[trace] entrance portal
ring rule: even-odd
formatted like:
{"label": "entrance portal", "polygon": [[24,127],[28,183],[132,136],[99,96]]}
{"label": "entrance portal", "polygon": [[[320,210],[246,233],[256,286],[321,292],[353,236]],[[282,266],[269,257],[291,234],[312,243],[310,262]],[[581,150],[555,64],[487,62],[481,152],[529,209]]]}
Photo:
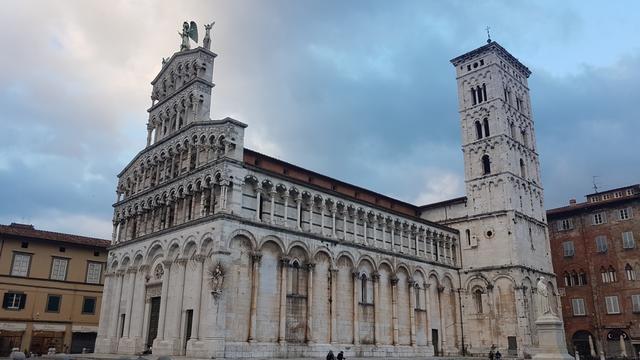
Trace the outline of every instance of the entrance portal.
{"label": "entrance portal", "polygon": [[159,317],[160,305],[161,297],[152,297],[151,300],[150,312],[149,321],[149,325],[147,339],[147,348],[151,347],[153,343],[153,340],[157,337]]}
{"label": "entrance portal", "polygon": [[438,331],[437,329],[432,329],[432,342],[434,350],[434,356],[440,356],[439,346]]}

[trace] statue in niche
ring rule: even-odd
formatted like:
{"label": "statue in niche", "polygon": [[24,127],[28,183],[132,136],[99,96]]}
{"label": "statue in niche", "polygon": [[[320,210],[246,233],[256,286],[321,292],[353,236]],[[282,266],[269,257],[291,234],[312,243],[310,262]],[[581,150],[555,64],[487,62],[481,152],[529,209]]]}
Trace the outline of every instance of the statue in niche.
{"label": "statue in niche", "polygon": [[198,34],[196,22],[192,21],[189,23],[185,21],[183,24],[183,31],[177,33],[181,36],[182,42],[180,47],[180,51],[190,50],[190,39],[197,43],[198,41]]}
{"label": "statue in niche", "polygon": [[224,269],[220,263],[219,263],[214,267],[209,270],[210,281],[211,291],[212,295],[217,298],[222,294],[224,282],[224,278],[225,274]]}
{"label": "statue in niche", "polygon": [[544,316],[548,314],[552,316],[556,316],[555,315],[554,311],[551,305],[550,296],[553,296],[553,293],[550,293],[545,283],[545,279],[542,275],[537,283],[537,289],[538,317]]}
{"label": "statue in niche", "polygon": [[206,33],[205,32],[205,36],[203,40],[203,47],[208,50],[210,50],[211,46],[211,42],[210,31],[215,23],[215,21],[210,24],[206,24],[204,25]]}

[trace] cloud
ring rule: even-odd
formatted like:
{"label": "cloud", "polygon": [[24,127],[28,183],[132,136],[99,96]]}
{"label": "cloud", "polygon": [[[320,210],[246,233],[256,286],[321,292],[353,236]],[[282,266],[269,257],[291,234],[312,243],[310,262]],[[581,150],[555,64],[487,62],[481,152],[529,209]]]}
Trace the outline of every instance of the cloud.
{"label": "cloud", "polygon": [[6,190],[0,205],[0,223],[23,218],[70,232],[86,231],[109,239],[116,175],[145,144],[151,78],[160,70],[161,57],[168,57],[180,45],[176,32],[184,19],[193,19],[200,24],[214,20],[213,47],[217,53],[212,110],[212,118],[231,116],[248,124],[245,140],[248,147],[345,181],[417,204],[463,195],[463,172],[455,75],[449,59],[484,44],[486,24],[491,25],[493,37],[533,70],[530,85],[547,205],[556,206],[590,191],[591,175],[599,175],[603,186],[618,186],[638,182],[639,171],[632,146],[639,126],[634,96],[640,92],[640,50],[629,36],[637,29],[633,2],[624,3],[627,11],[616,13],[616,23],[603,24],[601,13],[612,14],[620,5],[602,10],[576,1],[509,2],[499,1],[470,5],[466,2],[383,1],[259,2],[245,0],[223,1],[113,1],[101,3],[69,0],[54,3],[29,1],[6,3],[0,16],[0,39],[7,55],[0,58],[0,187]]}

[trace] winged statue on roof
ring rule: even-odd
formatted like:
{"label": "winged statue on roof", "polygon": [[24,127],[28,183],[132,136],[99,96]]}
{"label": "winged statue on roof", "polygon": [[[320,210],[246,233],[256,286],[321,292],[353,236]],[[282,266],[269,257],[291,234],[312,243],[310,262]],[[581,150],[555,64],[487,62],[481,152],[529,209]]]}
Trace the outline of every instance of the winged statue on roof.
{"label": "winged statue on roof", "polygon": [[197,43],[198,41],[198,32],[196,23],[193,21],[189,22],[185,21],[183,24],[183,32],[178,32],[181,37],[182,41],[180,48],[180,51],[189,50],[190,48],[190,39]]}

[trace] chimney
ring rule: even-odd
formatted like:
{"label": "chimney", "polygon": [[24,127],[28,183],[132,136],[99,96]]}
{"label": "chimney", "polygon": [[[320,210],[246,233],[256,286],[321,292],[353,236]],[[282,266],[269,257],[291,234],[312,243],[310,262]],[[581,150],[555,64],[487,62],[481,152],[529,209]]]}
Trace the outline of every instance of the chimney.
{"label": "chimney", "polygon": [[572,206],[576,205],[577,201],[576,203],[576,199],[570,199],[569,204],[571,206]]}

